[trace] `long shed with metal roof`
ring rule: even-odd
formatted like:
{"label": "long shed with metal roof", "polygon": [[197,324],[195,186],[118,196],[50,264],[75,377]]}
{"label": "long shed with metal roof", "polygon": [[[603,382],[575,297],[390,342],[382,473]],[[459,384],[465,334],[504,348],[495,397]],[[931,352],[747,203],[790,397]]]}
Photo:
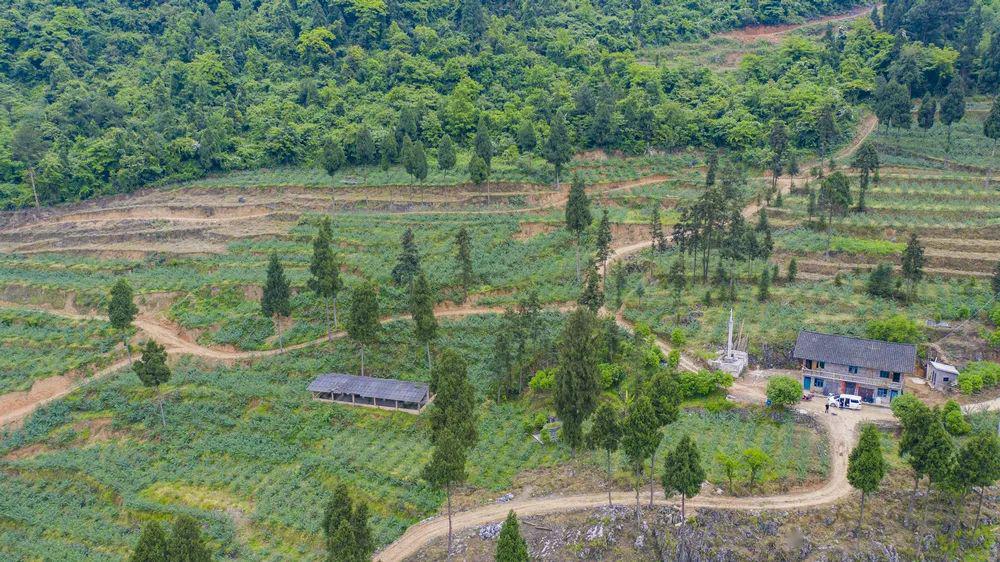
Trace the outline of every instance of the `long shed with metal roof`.
{"label": "long shed with metal roof", "polygon": [[336,402],[346,404],[420,413],[431,398],[429,387],[426,383],[334,373],[319,376],[309,384],[308,389],[316,400]]}

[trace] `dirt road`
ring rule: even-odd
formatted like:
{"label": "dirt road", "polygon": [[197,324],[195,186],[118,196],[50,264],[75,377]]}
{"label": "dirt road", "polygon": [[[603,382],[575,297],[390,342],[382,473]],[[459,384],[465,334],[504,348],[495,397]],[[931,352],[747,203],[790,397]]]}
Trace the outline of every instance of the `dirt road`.
{"label": "dirt road", "polygon": [[[135,322],[136,327],[163,345],[171,354],[186,354],[214,360],[232,361],[245,360],[272,356],[317,345],[327,341],[326,337],[277,349],[258,351],[229,351],[210,348],[184,338],[176,329],[165,325],[148,316],[141,316]],[[16,408],[0,417],[0,426],[22,420],[40,406],[67,395],[80,386],[112,374],[115,370],[105,369],[96,375],[78,382],[67,380],[60,383],[40,381],[27,393],[17,395]],[[837,158],[848,158],[874,130],[878,121],[870,114],[862,121],[852,142],[837,153]],[[599,185],[596,191],[605,193],[658,183],[670,178],[664,174],[634,180]],[[499,307],[472,307],[440,309],[436,314],[442,317],[456,317],[503,312]],[[615,249],[609,264],[652,246],[652,241],[643,241]],[[103,319],[103,317],[49,309],[50,313],[76,319]],[[617,324],[630,331],[635,327],[617,311],[613,313]],[[682,355],[680,366],[686,370],[698,370],[698,363]],[[671,349],[667,342],[658,339],[656,343],[666,355]],[[744,211],[745,216],[751,216],[759,210],[759,206],[751,204]],[[778,184],[781,190],[789,190],[792,180],[786,179]],[[407,315],[385,318],[383,322],[408,319]],[[332,336],[336,339],[343,338],[346,334],[340,330]],[[23,306],[16,304],[0,302],[0,306]],[[567,191],[559,196],[563,202]],[[605,309],[606,314],[613,314]]]}
{"label": "dirt road", "polygon": [[855,19],[871,13],[872,6],[857,6],[848,12],[815,18],[799,24],[758,25],[745,27],[735,30],[718,34],[718,36],[736,40],[742,43],[751,43],[761,39],[776,44],[786,35],[802,28],[822,24]]}
{"label": "dirt road", "polygon": [[[853,491],[847,480],[847,457],[856,437],[860,424],[875,421],[892,421],[893,417],[887,408],[867,407],[860,411],[841,410],[829,415],[824,413],[822,400],[803,402],[800,408],[826,426],[830,439],[830,477],[822,487],[806,491],[767,496],[732,497],[703,496],[687,499],[688,508],[705,508],[747,510],[791,510],[830,504],[850,495]],[[521,517],[591,509],[606,504],[608,500],[607,491],[588,494],[517,499],[510,502],[486,505],[454,514],[452,524],[456,531],[501,521],[505,518],[509,510],[513,510]],[[448,521],[446,516],[437,516],[414,525],[399,539],[375,555],[372,559],[384,562],[401,561],[416,553],[429,542],[447,534]],[[731,390],[738,399],[760,403],[762,390],[746,380],[740,380]],[[634,506],[635,497],[633,491],[619,491],[612,494],[613,503]],[[655,503],[659,505],[679,505],[679,499],[658,498]],[[1000,399],[993,404],[993,409],[1000,409]]]}
{"label": "dirt road", "polygon": [[[74,379],[64,375],[36,381],[31,390],[0,395],[0,405],[5,410],[0,417],[0,427],[19,422],[37,409],[69,394],[78,389],[109,376],[127,367],[128,361],[122,360],[85,379]],[[188,355],[211,360],[228,361],[249,360],[268,357],[323,344],[329,341],[326,336],[309,341],[274,349],[255,351],[229,351],[210,348],[186,339],[173,328],[162,324],[147,316],[141,316],[134,321],[135,327],[165,347],[168,353],[174,355]],[[449,318],[502,313],[504,309],[499,307],[461,306],[440,308],[435,311],[436,318]],[[47,313],[71,319],[106,320],[105,316],[42,308],[36,308]],[[410,319],[410,315],[396,315],[383,318],[380,322],[387,323]],[[567,311],[576,305],[560,304],[544,308],[548,310]],[[331,340],[339,340],[347,336],[345,331],[339,330],[332,333]],[[25,305],[0,302],[0,307],[33,308]]]}
{"label": "dirt road", "polygon": [[[838,500],[851,492],[846,480],[846,455],[853,440],[856,426],[860,421],[873,419],[866,416],[831,416],[821,418],[829,430],[831,441],[831,478],[822,488],[806,492],[769,496],[741,498],[697,498],[688,502],[693,506],[739,509],[782,509],[826,504]],[[458,514],[453,520],[454,527],[462,529],[501,519],[510,508],[524,516],[583,509],[603,504],[606,498],[605,492],[565,497],[536,498],[482,507]],[[183,338],[176,330],[145,316],[136,320],[135,326],[165,346],[171,354],[184,354],[219,360],[241,360],[272,356],[326,342],[325,337],[275,350],[236,352],[212,349]],[[401,560],[414,553],[429,541],[447,532],[447,519],[437,517],[413,526],[398,540],[375,557],[381,560]],[[67,395],[84,385],[106,377],[124,368],[128,362],[119,362],[80,382],[58,389],[47,395],[37,395],[25,405],[0,417],[0,426],[22,420],[37,408]],[[851,155],[875,128],[877,122],[871,115],[863,120],[854,140],[837,154],[839,159]],[[451,308],[437,312],[440,317],[455,317],[502,312],[498,307]],[[622,190],[664,181],[665,177],[656,176],[608,185],[604,191]],[[616,249],[612,260],[621,259],[650,246],[649,240]],[[759,401],[759,391],[738,386],[733,390]],[[681,368],[696,371],[698,364],[686,357],[681,357]],[[97,317],[61,311],[49,312],[75,318],[93,318]],[[620,492],[615,499],[623,504],[631,501],[632,493]],[[759,211],[759,206],[751,203],[743,212],[747,217]],[[633,326],[616,312],[616,321],[628,330]],[[657,338],[657,345],[667,354],[670,350],[669,344]],[[793,179],[780,182],[780,189],[788,190]],[[407,319],[407,315],[385,318],[383,322]],[[338,330],[333,338],[342,338],[347,334]],[[542,208],[558,205],[557,201]],[[659,503],[672,503],[661,499]]]}
{"label": "dirt road", "polygon": [[[687,501],[687,506],[749,510],[774,509],[794,509],[830,504],[852,493],[852,489],[847,481],[847,456],[855,440],[858,425],[863,422],[894,419],[887,409],[870,407],[858,412],[843,410],[827,416],[823,411],[824,403],[820,400],[802,403],[802,407],[827,427],[830,440],[830,477],[822,487],[809,491],[768,496],[740,497],[697,497]],[[484,506],[455,514],[452,519],[452,527],[457,530],[466,529],[502,520],[512,508],[521,517],[587,509],[603,505],[607,500],[607,492],[602,493],[534,498]],[[373,557],[383,562],[401,561],[417,552],[433,539],[446,535],[448,530],[448,517],[437,516],[412,526],[402,537]],[[851,142],[836,154],[837,159],[849,158],[879,124],[874,116],[866,114]],[[763,390],[745,378],[734,384],[731,392],[736,398],[759,404],[763,399]],[[644,241],[614,250],[614,259],[621,259],[651,246],[653,241]],[[632,492],[619,492],[612,495],[614,502],[629,505],[635,500]],[[698,370],[698,365],[692,360],[682,355],[680,366],[686,370]],[[805,181],[805,175],[779,182],[779,189],[786,193],[794,180]],[[615,313],[616,323],[629,330],[634,328],[618,311]],[[744,208],[743,215],[749,217],[757,213],[761,207],[753,203]],[[656,344],[666,353],[670,352],[670,345],[657,337]],[[1000,398],[982,407],[1000,410]],[[676,500],[658,499],[657,504],[677,504]]]}

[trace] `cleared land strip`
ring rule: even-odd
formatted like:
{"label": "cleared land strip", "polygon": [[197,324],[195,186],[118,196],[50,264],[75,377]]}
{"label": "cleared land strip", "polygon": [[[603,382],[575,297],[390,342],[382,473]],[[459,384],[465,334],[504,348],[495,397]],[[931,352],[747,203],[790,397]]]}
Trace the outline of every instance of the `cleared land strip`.
{"label": "cleared land strip", "polygon": [[[839,272],[868,271],[875,268],[877,264],[873,263],[859,262],[852,263],[796,258],[797,266],[806,268],[811,273],[821,275],[828,272],[831,277]],[[945,277],[970,277],[989,278],[993,274],[988,271],[976,271],[934,267],[925,267],[923,271],[927,274]],[[896,271],[900,271],[901,267],[897,265],[892,265]]]}
{"label": "cleared land strip", "polygon": [[[277,208],[273,209],[252,202],[253,194],[248,194],[246,206],[223,205],[215,207],[200,205],[189,207],[154,203],[114,206],[96,209],[70,210],[64,214],[52,216],[42,220],[17,224],[0,232],[10,233],[31,231],[39,228],[71,224],[102,223],[126,220],[152,220],[204,224],[213,224],[263,218],[288,212]],[[379,214],[406,215],[442,215],[511,214],[536,212],[564,205],[568,197],[570,184],[564,182],[558,191],[551,190],[549,185],[531,184],[540,190],[532,196],[547,198],[544,203],[524,207],[463,210],[459,209],[436,210],[432,209],[398,210],[379,211]],[[586,191],[593,195],[603,195],[683,178],[668,174],[656,174],[635,179],[591,184]],[[377,192],[385,188],[373,186],[367,189]],[[493,196],[501,197],[509,195],[500,191]],[[329,204],[336,205],[337,199],[331,197]],[[309,188],[315,192],[323,188]],[[487,195],[476,192],[476,197]],[[227,188],[216,188],[221,192]],[[455,195],[469,195],[462,192]]]}
{"label": "cleared land strip", "polygon": [[782,37],[797,30],[822,24],[855,19],[871,12],[872,6],[866,5],[856,7],[847,12],[820,17],[797,24],[783,24],[750,26],[731,31],[717,34],[717,36],[732,39],[744,43],[751,43],[761,39],[774,43],[779,42]]}

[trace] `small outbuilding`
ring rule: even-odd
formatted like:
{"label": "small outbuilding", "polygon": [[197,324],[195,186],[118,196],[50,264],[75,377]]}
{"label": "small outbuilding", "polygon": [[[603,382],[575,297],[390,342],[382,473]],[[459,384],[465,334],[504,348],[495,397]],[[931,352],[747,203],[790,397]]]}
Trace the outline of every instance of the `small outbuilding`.
{"label": "small outbuilding", "polygon": [[931,388],[940,391],[948,392],[958,383],[959,370],[954,366],[944,363],[936,361],[928,361],[926,372],[926,379]]}
{"label": "small outbuilding", "polygon": [[321,375],[309,384],[308,389],[316,400],[334,402],[351,405],[372,407],[384,409],[404,411],[411,413],[420,413],[431,400],[429,387],[426,383],[333,373]]}

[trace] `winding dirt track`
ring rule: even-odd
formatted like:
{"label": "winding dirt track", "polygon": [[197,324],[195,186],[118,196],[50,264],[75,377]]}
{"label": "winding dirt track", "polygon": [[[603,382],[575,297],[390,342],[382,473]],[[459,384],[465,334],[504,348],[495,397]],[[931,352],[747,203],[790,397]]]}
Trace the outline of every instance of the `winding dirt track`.
{"label": "winding dirt track", "polygon": [[[275,350],[238,352],[213,349],[185,339],[174,329],[158,323],[153,319],[145,316],[136,319],[135,326],[161,343],[171,354],[184,354],[217,360],[245,360],[271,356],[320,344],[327,340],[325,337]],[[53,388],[48,385],[37,385],[30,391],[19,394],[16,408],[0,415],[0,426],[21,421],[39,407],[70,394],[76,389],[106,377],[120,370],[127,365],[127,361],[117,363],[81,381]],[[848,158],[874,130],[878,121],[869,114],[862,121],[852,142],[838,152],[837,158]],[[670,178],[662,174],[636,180],[601,185],[596,191],[605,193],[658,183]],[[435,313],[443,317],[455,317],[502,312],[500,308],[465,307],[441,310]],[[650,247],[652,241],[643,241],[615,249],[609,260],[609,264]],[[83,315],[62,311],[46,310],[50,313],[76,319],[103,318],[95,315]],[[681,356],[681,368],[688,370],[697,370],[698,366],[692,359]],[[618,324],[629,331],[634,327],[618,312],[614,316]],[[751,204],[744,211],[745,216],[751,216],[759,210],[759,205]],[[785,179],[779,183],[779,189],[788,190],[793,179]],[[666,353],[670,352],[670,344],[658,339],[656,343]],[[407,315],[384,319],[385,322],[406,319]],[[333,338],[341,338],[346,334],[337,331]],[[517,212],[529,212],[531,209],[521,209]],[[548,208],[559,203],[554,203],[540,208]],[[613,314],[605,308],[603,314]],[[23,306],[10,303],[6,306]]]}
{"label": "winding dirt track", "polygon": [[[823,486],[815,490],[770,496],[731,498],[706,497],[689,500],[690,506],[748,510],[767,509],[789,509],[822,505],[837,501],[852,492],[846,480],[846,453],[853,442],[857,423],[877,419],[891,419],[887,411],[869,407],[861,414],[853,413],[837,416],[820,416],[821,421],[828,427],[831,441],[831,477]],[[511,508],[522,516],[579,510],[602,505],[608,496],[602,492],[562,497],[529,498],[502,504],[484,506],[453,515],[453,524],[456,529],[464,529],[502,519]],[[165,346],[170,353],[190,355],[217,360],[242,360],[273,356],[326,342],[326,337],[276,350],[237,352],[212,349],[184,339],[173,329],[142,316],[135,323],[136,327]],[[398,540],[376,555],[380,561],[401,560],[415,553],[430,541],[447,533],[448,522],[446,517],[436,517],[413,526]],[[0,426],[20,420],[42,405],[66,396],[80,387],[114,374],[127,366],[127,361],[120,361],[88,378],[0,417]],[[862,122],[853,141],[838,153],[837,158],[849,157],[878,125],[873,116],[867,116]],[[442,317],[457,317],[501,312],[500,307],[470,307],[443,309],[435,314]],[[739,398],[760,402],[760,389],[741,381],[732,391]],[[605,191],[612,191],[656,183],[667,178],[657,176],[609,185]],[[652,241],[644,241],[616,249],[611,260],[618,260],[649,247]],[[612,497],[619,503],[632,503],[633,493],[620,492]],[[697,363],[686,357],[681,357],[681,367],[688,370],[698,369]],[[49,310],[54,314],[75,318],[93,318],[97,317]],[[751,204],[743,212],[746,217],[759,211],[759,205]],[[998,400],[972,407],[1000,409]],[[619,324],[628,329],[632,327],[618,312],[615,317]],[[778,184],[783,191],[789,189],[793,179],[786,179]],[[670,345],[658,338],[657,345],[666,352],[670,352]],[[384,322],[406,319],[406,315],[387,318]],[[338,330],[333,338],[342,338],[347,334]],[[812,409],[822,409],[822,403],[809,404]],[[672,501],[663,499],[656,502],[669,505]],[[540,208],[550,208],[560,203],[556,202]]]}
{"label": "winding dirt track", "polygon": [[[803,408],[827,427],[830,438],[831,476],[823,486],[807,491],[767,496],[733,497],[701,496],[688,499],[686,503],[689,508],[705,508],[747,510],[790,510],[826,505],[837,501],[851,494],[852,490],[847,480],[847,455],[854,441],[859,423],[880,420],[892,421],[892,414],[886,409],[871,407],[861,412],[844,411],[829,415],[823,414],[823,401],[803,403]],[[462,530],[504,520],[510,509],[523,517],[596,508],[607,503],[607,491],[599,493],[519,499],[510,502],[491,504],[453,514],[452,526],[456,530]],[[402,537],[373,557],[383,562],[401,561],[414,554],[431,541],[447,534],[448,520],[446,516],[437,516],[412,526]],[[738,399],[759,403],[763,398],[760,388],[741,382],[732,388]],[[623,505],[635,505],[635,493],[620,491],[612,494],[612,502]],[[654,501],[657,505],[679,505],[679,500],[659,498]],[[642,505],[648,505],[645,497]]]}
{"label": "winding dirt track", "polygon": [[[845,411],[835,415],[823,415],[823,401],[804,402],[802,406],[827,427],[830,439],[831,466],[829,480],[822,486],[814,490],[769,496],[733,497],[698,497],[687,500],[687,505],[693,507],[746,510],[795,509],[825,505],[835,502],[851,494],[852,490],[847,480],[847,455],[855,440],[858,425],[863,422],[894,419],[888,410],[874,407],[858,412]],[[505,503],[486,505],[452,515],[452,526],[456,531],[503,520],[511,509],[522,517],[588,509],[604,505],[607,501],[607,492],[567,496],[553,496],[523,499]],[[416,553],[432,540],[446,535],[448,531],[448,517],[436,516],[410,527],[403,536],[375,555],[373,559],[385,562],[402,561]],[[879,121],[872,115],[866,115],[851,142],[835,155],[838,160],[850,157],[876,128]],[[733,387],[731,393],[738,399],[760,404],[764,398],[761,388],[741,379]],[[612,259],[621,259],[651,246],[653,241],[644,241],[616,249]],[[619,492],[612,495],[613,502],[626,505],[634,503],[634,493]],[[779,180],[779,189],[786,194],[794,181],[805,181],[806,176]],[[682,355],[680,367],[686,370],[697,370],[697,363]],[[745,217],[754,216],[761,208],[753,202],[742,211]],[[980,405],[969,406],[1000,410],[1000,399]],[[632,328],[619,311],[614,315],[618,324],[628,329]],[[656,344],[667,354],[671,349],[668,343],[657,337]],[[659,499],[654,503],[672,505],[680,502],[668,499]],[[805,170],[814,164],[808,163],[801,168]]]}
{"label": "winding dirt track", "polygon": [[[142,316],[134,321],[134,326],[165,347],[168,353],[174,355],[189,355],[211,360],[226,361],[249,360],[273,356],[329,342],[326,336],[309,341],[287,346],[282,349],[237,352],[216,349],[204,346],[181,337],[174,328],[161,324],[148,317]],[[0,396],[18,405],[11,410],[0,415],[0,427],[21,421],[37,409],[70,394],[76,390],[112,375],[126,368],[129,363],[126,359],[117,362],[84,379],[67,384],[46,384],[47,379],[35,383],[31,390]],[[505,310],[500,307],[463,306],[443,308],[434,311],[437,318],[449,318],[501,313]],[[106,320],[106,316],[81,314],[44,308],[37,309],[53,315],[73,319]],[[411,315],[398,315],[382,318],[381,323],[387,323],[409,319]],[[347,336],[346,332],[339,330],[332,333],[330,339],[338,340]],[[546,309],[564,311],[570,309],[570,305],[556,305]],[[7,306],[25,308],[31,307],[17,304],[0,302],[0,307]]]}

